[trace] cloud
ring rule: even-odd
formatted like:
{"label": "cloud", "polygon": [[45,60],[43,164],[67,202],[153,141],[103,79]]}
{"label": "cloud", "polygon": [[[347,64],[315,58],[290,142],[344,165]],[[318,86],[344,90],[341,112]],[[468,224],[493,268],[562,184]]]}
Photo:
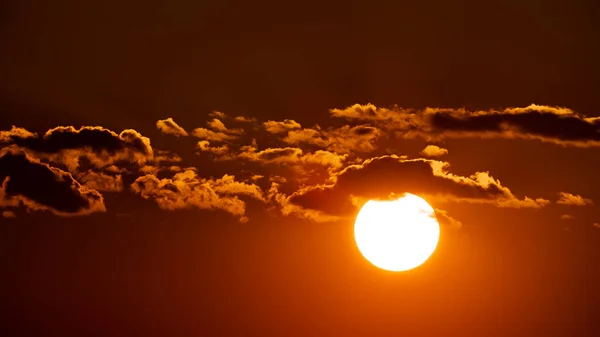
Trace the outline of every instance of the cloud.
{"label": "cloud", "polygon": [[236,216],[243,222],[248,220],[245,214],[245,202],[238,198],[238,196],[245,196],[264,201],[263,193],[257,185],[236,181],[234,176],[226,175],[217,180],[201,178],[192,170],[187,170],[176,174],[171,178],[160,179],[150,174],[138,178],[131,185],[131,190],[146,199],[153,199],[162,209],[171,210],[195,208],[204,209],[218,209],[226,211]]}
{"label": "cloud", "polygon": [[[213,172],[209,162],[193,168],[175,153],[152,148],[150,140],[131,128],[118,133],[99,126],[60,126],[49,130],[42,135],[14,126],[10,130],[0,131],[0,147],[4,158],[22,157],[21,166],[36,166],[40,171],[49,171],[38,196],[33,189],[15,192],[25,178],[14,170],[2,176],[2,205],[8,207],[23,204],[32,209],[43,209],[59,214],[82,214],[104,210],[101,192],[122,192],[127,186],[141,197],[152,200],[165,209],[199,208],[224,210],[245,221],[246,197],[277,205],[283,214],[299,216],[316,221],[332,221],[351,217],[365,200],[390,198],[394,194],[409,192],[424,196],[434,205],[451,202],[490,204],[498,207],[541,208],[549,204],[549,200],[515,195],[488,172],[478,172],[464,176],[451,173],[448,162],[432,159],[447,154],[448,150],[435,145],[428,145],[419,153],[427,158],[412,158],[395,154],[394,143],[403,145],[408,138],[424,139],[431,144],[445,138],[506,138],[533,139],[569,146],[600,146],[600,118],[588,118],[564,108],[533,105],[524,108],[472,111],[457,109],[428,108],[417,110],[398,107],[382,108],[369,104],[356,104],[347,108],[329,110],[335,121],[331,125],[304,127],[293,119],[259,121],[245,116],[232,117],[214,110],[204,125],[188,133],[171,118],[156,121],[159,132],[179,137],[191,135],[198,138],[195,150],[202,160],[216,161],[221,174],[228,173],[218,179],[202,177],[205,170]],[[561,191],[556,203],[572,205],[591,205],[592,200]],[[66,197],[60,200],[49,200],[45,191],[53,184],[59,185]],[[438,207],[436,213],[441,222],[456,227],[460,222]],[[58,177],[56,181],[48,182],[50,176]]]}
{"label": "cloud", "polygon": [[348,156],[347,154],[338,154],[334,152],[324,150],[308,151],[295,147],[268,148],[260,150],[254,145],[243,146],[235,150],[226,145],[212,146],[209,141],[201,141],[197,144],[200,151],[211,153],[215,160],[226,161],[239,160],[253,162],[263,165],[273,165],[286,166],[290,168],[299,168],[299,166],[309,167],[314,165],[326,167],[332,170],[338,170],[342,168]]}
{"label": "cloud", "polygon": [[456,202],[487,203],[500,207],[529,208],[541,208],[547,205],[549,201],[541,198],[535,199],[527,198],[519,199],[506,187],[486,172],[478,172],[468,177],[457,176],[447,171],[448,163],[426,159],[408,159],[393,155],[377,157],[367,160],[360,164],[350,165],[335,175],[331,184],[308,186],[293,193],[284,199],[280,196],[278,200],[282,206],[290,208],[290,204],[305,210],[318,211],[334,215],[351,214],[356,211],[357,204],[352,202],[352,197],[359,197],[365,199],[385,199],[394,194],[408,192],[427,197],[430,201],[441,202]]}
{"label": "cloud", "polygon": [[188,133],[181,127],[171,118],[167,118],[167,119],[157,121],[156,125],[157,127],[162,133],[167,134],[173,135],[178,137],[181,136],[188,136]]}
{"label": "cloud", "polygon": [[197,137],[203,140],[218,142],[223,142],[232,141],[238,139],[240,135],[244,133],[244,129],[228,129],[225,125],[221,120],[215,118],[207,122],[208,128],[197,128],[193,130],[192,134]]}
{"label": "cloud", "polygon": [[275,182],[272,182],[271,187],[268,192],[268,197],[269,201],[276,203],[280,208],[281,213],[286,216],[294,216],[316,222],[333,222],[351,218],[351,215],[346,215],[330,214],[321,210],[301,207],[301,206],[291,202],[290,197],[279,191],[279,183]]}
{"label": "cloud", "polygon": [[450,216],[447,211],[440,209],[436,208],[435,210],[435,214],[438,221],[441,226],[445,226],[456,229],[461,228],[462,228],[463,224],[458,220]]}
{"label": "cloud", "polygon": [[211,111],[213,112],[209,113],[209,117],[219,118],[223,119],[227,117],[228,116],[224,113],[219,111]]}
{"label": "cloud", "polygon": [[95,152],[108,152],[112,153],[127,149],[131,150],[134,152],[149,155],[153,154],[149,139],[136,131],[131,129],[125,130],[118,134],[102,127],[94,126],[87,126],[77,129],[72,126],[61,126],[48,130],[43,137],[33,137],[13,139],[13,143],[19,146],[43,153],[55,153],[63,150],[87,148]]}
{"label": "cloud", "polygon": [[395,131],[398,136],[404,138],[411,138],[419,136],[429,139],[458,138],[482,138],[533,139],[565,146],[587,147],[600,146],[600,119],[586,117],[567,108],[538,105],[533,104],[523,108],[508,108],[500,110],[491,110],[469,111],[465,109],[453,109],[427,108],[423,110],[404,109],[396,106],[390,109],[377,107],[371,104],[361,105],[357,104],[344,109],[330,109],[331,116],[352,121],[366,121],[371,122],[387,131]]}
{"label": "cloud", "polygon": [[376,149],[375,143],[382,134],[380,129],[369,125],[364,125],[352,126],[346,125],[341,127],[333,129],[322,129],[317,126],[314,128],[307,128],[288,131],[287,136],[282,140],[286,143],[292,145],[307,144],[331,151],[344,154],[354,152],[361,152],[365,153],[370,152]]}
{"label": "cloud", "polygon": [[82,173],[77,174],[78,181],[83,185],[91,189],[103,192],[119,192],[123,191],[123,182],[121,174],[115,175],[116,176],[96,172],[89,170]]}
{"label": "cloud", "polygon": [[332,168],[337,169],[341,168],[346,157],[346,155],[339,155],[329,151],[319,150],[312,152],[305,152],[299,148],[285,147],[287,148],[270,148],[259,151],[253,147],[246,147],[244,152],[239,153],[235,158],[248,160],[266,164],[313,164],[332,167]]}
{"label": "cloud", "polygon": [[23,128],[17,127],[13,125],[11,130],[5,131],[0,130],[0,144],[4,145],[5,144],[9,144],[24,139],[33,138],[37,137],[37,135]]}
{"label": "cloud", "polygon": [[196,137],[205,140],[217,142],[224,142],[234,140],[240,137],[236,135],[229,134],[222,132],[217,132],[204,128],[195,128],[192,134]]}
{"label": "cloud", "polygon": [[238,116],[234,118],[235,121],[243,123],[256,123],[257,121],[257,119],[256,118],[252,118],[243,116]]}
{"label": "cloud", "polygon": [[224,123],[220,121],[221,120],[215,118],[206,123],[208,124],[208,126],[215,130],[222,132],[227,132],[228,130]]}
{"label": "cloud", "polygon": [[197,143],[197,147],[203,152],[207,152],[211,153],[216,156],[220,159],[229,159],[233,158],[230,156],[226,156],[229,154],[230,150],[228,146],[226,145],[215,146],[211,146],[210,142],[206,140],[202,140]]}
{"label": "cloud", "polygon": [[448,154],[448,150],[444,148],[439,147],[435,145],[428,145],[419,153],[421,154],[428,157],[437,157],[442,156]]}
{"label": "cloud", "polygon": [[563,220],[570,220],[574,219],[574,216],[567,214],[563,214],[560,218]]}
{"label": "cloud", "polygon": [[97,126],[85,126],[78,129],[72,126],[60,126],[49,130],[42,136],[29,132],[24,129],[14,127],[9,131],[3,131],[0,137],[3,147],[17,147],[41,160],[54,162],[63,165],[72,173],[79,168],[81,158],[84,158],[97,168],[108,166],[120,161],[131,163],[142,164],[152,159],[154,154],[149,138],[143,136],[137,131],[130,129],[125,130],[118,134],[110,130]]}
{"label": "cloud", "polygon": [[263,123],[264,126],[267,132],[274,134],[284,133],[290,130],[299,129],[302,127],[298,122],[288,119],[283,120],[285,121],[276,121],[270,120]]}
{"label": "cloud", "polygon": [[564,192],[558,192],[559,198],[556,202],[558,204],[569,205],[580,206],[593,205],[593,201],[590,199],[584,198],[580,195],[576,195]]}
{"label": "cloud", "polygon": [[593,223],[592,226],[596,228],[600,228],[600,223]]}
{"label": "cloud", "polygon": [[10,211],[3,211],[2,213],[2,217],[7,218],[15,218],[16,216],[14,212]]}
{"label": "cloud", "polygon": [[2,184],[0,188],[0,207],[17,207],[22,204],[29,210],[42,211],[49,211],[57,215],[67,216],[74,215],[81,215],[106,211],[102,195],[97,191],[82,185],[69,173],[40,162],[24,153],[9,149],[5,149],[0,152],[0,180]]}

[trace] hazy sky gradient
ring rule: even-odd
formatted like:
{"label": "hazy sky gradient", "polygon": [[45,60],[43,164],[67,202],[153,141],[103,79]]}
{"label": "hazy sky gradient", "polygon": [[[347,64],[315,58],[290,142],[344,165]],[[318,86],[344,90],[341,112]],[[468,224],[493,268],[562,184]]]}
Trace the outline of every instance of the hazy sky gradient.
{"label": "hazy sky gradient", "polygon": [[[407,4],[363,1],[286,3],[282,2],[105,1],[100,4],[63,0],[53,1],[5,1],[0,3],[0,184],[0,310],[8,323],[0,329],[12,336],[175,336],[438,335],[483,336],[593,336],[597,334],[600,226],[598,175],[600,167],[600,105],[597,96],[600,86],[598,4],[592,1],[432,1]],[[376,269],[360,256],[353,241],[353,217],[366,198],[385,198],[391,193],[415,192],[431,202],[442,225],[439,247],[427,263],[411,272],[396,274]]]}

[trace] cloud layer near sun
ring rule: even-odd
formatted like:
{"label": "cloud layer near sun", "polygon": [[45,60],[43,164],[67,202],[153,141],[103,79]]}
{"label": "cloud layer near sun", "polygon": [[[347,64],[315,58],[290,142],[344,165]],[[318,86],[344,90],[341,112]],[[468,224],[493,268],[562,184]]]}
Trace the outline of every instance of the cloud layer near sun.
{"label": "cloud layer near sun", "polygon": [[[96,212],[106,212],[105,197],[127,192],[169,211],[192,208],[227,211],[242,221],[248,221],[247,202],[253,200],[284,215],[319,221],[333,221],[354,216],[362,203],[369,199],[384,199],[406,192],[422,195],[435,205],[439,220],[457,228],[462,224],[444,210],[443,205],[449,203],[487,204],[500,207],[541,209],[553,203],[578,206],[592,205],[593,200],[559,190],[554,201],[534,196],[517,195],[490,172],[476,170],[466,175],[453,174],[451,163],[436,158],[449,154],[449,149],[427,143],[452,138],[489,138],[522,139],[552,143],[563,146],[590,147],[600,146],[600,119],[587,118],[568,109],[534,105],[528,107],[480,111],[432,108],[414,110],[397,107],[387,108],[358,104],[346,108],[329,110],[331,124],[305,126],[291,119],[261,121],[253,117],[228,115],[222,112],[211,112],[203,123],[182,127],[172,117],[156,121],[157,137],[169,137],[182,145],[166,149],[153,149],[150,138],[135,130],[114,131],[98,126],[60,126],[39,134],[16,126],[0,132],[0,209],[4,218],[15,217],[15,210],[45,211],[61,216],[84,215]],[[423,143],[419,153],[405,153],[399,145],[406,139]]]}

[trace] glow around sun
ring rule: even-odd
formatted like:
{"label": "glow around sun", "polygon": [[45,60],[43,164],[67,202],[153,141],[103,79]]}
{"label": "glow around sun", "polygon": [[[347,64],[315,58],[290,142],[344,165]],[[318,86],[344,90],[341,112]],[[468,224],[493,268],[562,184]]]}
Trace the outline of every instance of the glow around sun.
{"label": "glow around sun", "polygon": [[379,268],[392,271],[403,271],[412,269],[424,263],[435,250],[439,239],[440,229],[433,208],[422,198],[407,192],[397,200],[387,201],[378,201],[370,200],[362,207],[357,216],[354,229],[355,239],[359,250],[366,259]]}

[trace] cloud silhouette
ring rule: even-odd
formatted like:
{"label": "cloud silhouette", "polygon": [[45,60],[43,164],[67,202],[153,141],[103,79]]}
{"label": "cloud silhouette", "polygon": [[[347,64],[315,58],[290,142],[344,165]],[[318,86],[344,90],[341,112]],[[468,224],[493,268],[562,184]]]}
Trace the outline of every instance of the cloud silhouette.
{"label": "cloud silhouette", "polygon": [[0,152],[0,180],[3,184],[0,188],[0,208],[15,207],[22,205],[31,210],[49,211],[57,215],[67,216],[72,215],[84,215],[96,212],[106,212],[102,195],[97,191],[81,185],[69,173],[40,162],[24,153],[6,149]]}
{"label": "cloud silhouette", "polygon": [[78,129],[72,126],[60,126],[49,130],[42,136],[14,126],[10,131],[2,131],[0,137],[1,147],[17,147],[38,158],[63,165],[71,172],[76,171],[79,167],[81,159],[84,158],[97,168],[105,167],[120,161],[141,165],[153,159],[154,154],[149,138],[143,136],[137,131],[130,129],[125,130],[118,134],[108,129],[97,126],[85,126]]}
{"label": "cloud silhouette", "polygon": [[360,164],[350,165],[335,175],[333,184],[308,186],[288,196],[275,193],[277,200],[285,212],[299,214],[307,210],[312,210],[307,214],[312,214],[313,220],[319,221],[323,214],[338,216],[355,213],[360,203],[355,200],[386,199],[392,195],[407,192],[427,196],[431,200],[444,202],[449,201],[493,204],[499,207],[532,208],[542,208],[550,202],[541,198],[535,199],[527,198],[519,199],[506,187],[486,172],[478,172],[468,177],[457,176],[447,171],[448,163],[429,159],[409,159],[393,155],[369,159]]}
{"label": "cloud silhouette", "polygon": [[533,139],[565,146],[587,147],[600,146],[600,117],[586,117],[566,108],[537,105],[533,104],[523,108],[508,108],[501,110],[492,110],[470,111],[463,109],[451,109],[427,108],[422,110],[406,109],[400,107],[386,108],[379,108],[371,104],[362,105],[358,104],[342,109],[333,109],[329,111],[333,117],[346,119],[350,121],[371,122],[387,131],[394,131],[398,137],[411,138],[418,136],[428,139],[459,138],[482,138]]}

